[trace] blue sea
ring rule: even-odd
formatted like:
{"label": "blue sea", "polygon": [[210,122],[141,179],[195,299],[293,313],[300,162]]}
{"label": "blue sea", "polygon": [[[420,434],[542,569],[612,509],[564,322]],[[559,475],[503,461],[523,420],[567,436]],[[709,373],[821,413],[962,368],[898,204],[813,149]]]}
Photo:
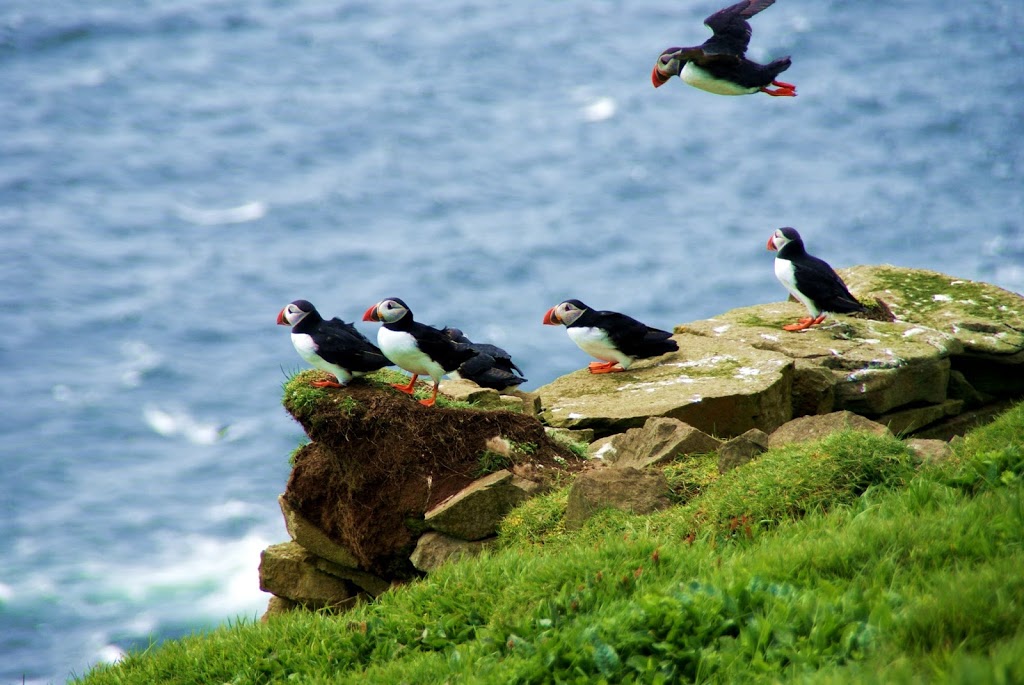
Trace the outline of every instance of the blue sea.
{"label": "blue sea", "polygon": [[281,383],[303,365],[275,315],[291,299],[310,299],[326,315],[352,320],[384,296],[402,296],[424,323],[460,326],[471,338],[507,347],[535,388],[589,362],[561,330],[540,325],[545,309],[571,297],[666,328],[736,307],[784,299],[764,243],[777,226],[797,226],[811,251],[837,267],[884,263],[927,268],[1024,291],[1024,4],[1016,0],[781,0],[753,19],[752,59],[794,58],[783,80],[798,84],[798,98],[715,96],[673,81],[655,91],[649,73],[662,48],[701,43],[709,34],[702,21],[722,4],[611,0],[504,3],[476,0],[322,2],[315,0],[4,0],[0,5],[0,553],[0,684],[60,682],[133,649],[261,614],[269,597],[257,588],[260,549],[287,539],[276,501],[302,432],[280,406]]}

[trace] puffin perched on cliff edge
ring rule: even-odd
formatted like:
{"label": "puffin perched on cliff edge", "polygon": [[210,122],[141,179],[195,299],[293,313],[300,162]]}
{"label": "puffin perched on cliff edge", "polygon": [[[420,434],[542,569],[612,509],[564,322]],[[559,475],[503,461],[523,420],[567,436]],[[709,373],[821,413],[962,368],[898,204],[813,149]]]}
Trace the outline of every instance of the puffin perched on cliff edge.
{"label": "puffin perched on cliff edge", "polygon": [[678,345],[671,337],[672,333],[650,327],[624,314],[615,312],[594,310],[577,299],[569,299],[551,308],[543,316],[544,325],[564,325],[570,338],[585,352],[604,361],[590,363],[588,370],[592,373],[607,373],[625,371],[637,359],[655,357],[678,349]]}
{"label": "puffin perched on cliff edge", "polygon": [[753,31],[746,20],[773,4],[775,0],[742,0],[737,3],[712,14],[704,22],[713,32],[712,37],[699,46],[668,48],[660,54],[650,77],[655,88],[660,87],[673,76],[678,76],[691,86],[719,95],[741,95],[763,92],[774,97],[796,97],[796,86],[776,79],[778,75],[790,67],[790,57],[781,58],[763,66],[744,57]]}
{"label": "puffin perched on cliff edge", "polygon": [[395,296],[383,300],[367,309],[363,317],[363,321],[375,321],[383,324],[378,333],[378,344],[383,354],[396,365],[413,374],[408,385],[395,384],[394,388],[411,395],[419,375],[429,375],[433,381],[432,396],[419,402],[427,407],[435,403],[439,384],[444,375],[456,370],[478,353],[467,346],[455,342],[439,329],[415,321],[412,312],[405,302]]}
{"label": "puffin perched on cliff edge", "polygon": [[312,381],[313,387],[341,387],[348,384],[351,379],[387,366],[391,364],[378,348],[374,345],[352,325],[336,317],[326,321],[311,303],[305,300],[296,300],[284,307],[278,314],[277,325],[292,325],[291,338],[293,345],[300,356],[314,367],[334,374],[337,381]]}
{"label": "puffin perched on cliff edge", "polygon": [[849,313],[866,311],[865,307],[851,294],[842,280],[828,263],[807,253],[802,239],[797,230],[791,227],[784,227],[776,230],[767,241],[767,250],[777,251],[774,266],[776,276],[792,295],[808,309],[809,317],[800,319],[798,323],[782,326],[786,331],[799,331],[821,323],[829,313]]}
{"label": "puffin perched on cliff edge", "polygon": [[477,352],[477,355],[464,362],[453,374],[482,386],[500,391],[518,386],[528,380],[522,376],[522,370],[513,362],[509,353],[500,347],[485,343],[475,343],[468,339],[459,328],[447,327],[442,330],[450,339]]}

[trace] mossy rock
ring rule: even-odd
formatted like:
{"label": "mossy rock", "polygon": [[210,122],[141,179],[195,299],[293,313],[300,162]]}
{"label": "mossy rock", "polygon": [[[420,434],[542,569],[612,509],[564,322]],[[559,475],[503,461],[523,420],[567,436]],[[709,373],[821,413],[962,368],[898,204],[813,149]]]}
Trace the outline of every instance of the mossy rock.
{"label": "mossy rock", "polygon": [[624,372],[608,374],[591,374],[585,369],[563,376],[537,390],[543,401],[542,417],[549,426],[572,429],[593,429],[597,438],[643,425],[649,417],[661,416],[678,419],[711,435],[730,437],[755,427],[769,432],[791,418],[791,401],[793,361],[780,354],[695,335],[674,335],[680,350],[654,359],[640,361]]}

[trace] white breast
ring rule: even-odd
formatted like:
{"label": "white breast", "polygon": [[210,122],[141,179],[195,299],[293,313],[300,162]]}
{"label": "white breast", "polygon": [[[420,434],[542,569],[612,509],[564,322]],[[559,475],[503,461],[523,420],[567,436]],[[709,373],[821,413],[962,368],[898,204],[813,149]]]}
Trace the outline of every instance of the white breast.
{"label": "white breast", "polygon": [[789,259],[776,258],[774,266],[775,274],[778,279],[797,300],[804,304],[811,316],[817,316],[819,313],[818,309],[810,299],[801,293],[797,287],[793,263]]}
{"label": "white breast", "polygon": [[623,368],[628,368],[634,359],[616,349],[603,329],[592,327],[567,327],[567,332],[570,338],[586,353],[598,359],[605,361],[619,362]]}
{"label": "white breast", "polygon": [[419,375],[428,375],[439,381],[445,374],[444,369],[419,349],[413,336],[405,331],[395,331],[382,326],[378,332],[377,341],[382,353],[394,364],[411,373]]}
{"label": "white breast", "polygon": [[317,348],[311,336],[307,334],[298,334],[292,333],[291,338],[293,345],[300,356],[311,365],[316,368],[333,373],[341,384],[346,384],[352,379],[353,375],[363,375],[361,374],[354,374],[347,369],[323,360],[317,353]]}
{"label": "white breast", "polygon": [[687,62],[680,74],[681,79],[693,87],[720,95],[744,95],[756,92],[760,89],[756,87],[744,87],[729,81],[716,78],[702,68],[691,62]]}

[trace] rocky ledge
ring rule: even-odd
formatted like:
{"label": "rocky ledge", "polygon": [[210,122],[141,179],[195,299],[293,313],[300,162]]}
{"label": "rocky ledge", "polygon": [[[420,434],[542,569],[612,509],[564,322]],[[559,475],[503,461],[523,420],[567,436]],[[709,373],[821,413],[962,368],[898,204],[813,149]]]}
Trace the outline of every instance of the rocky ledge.
{"label": "rocky ledge", "polygon": [[261,555],[260,586],[274,595],[267,614],[302,607],[343,609],[460,556],[476,554],[491,545],[501,519],[518,504],[555,483],[573,478],[564,525],[577,528],[594,512],[609,506],[643,514],[672,505],[661,466],[693,454],[717,454],[719,471],[738,468],[771,447],[849,429],[901,436],[922,460],[941,458],[950,451],[946,441],[987,420],[1024,395],[1024,297],[999,288],[928,271],[879,266],[840,271],[851,291],[876,312],[868,318],[837,316],[821,326],[793,333],[780,328],[803,315],[802,306],[789,302],[752,306],[676,327],[677,352],[637,364],[627,372],[594,376],[581,369],[533,392],[504,396],[463,381],[442,383],[446,407],[425,408],[388,386],[388,372],[343,389],[317,390],[308,385],[320,372],[303,371],[286,384],[284,403],[311,439],[293,454],[294,467],[280,502],[291,541],[270,547]]}

